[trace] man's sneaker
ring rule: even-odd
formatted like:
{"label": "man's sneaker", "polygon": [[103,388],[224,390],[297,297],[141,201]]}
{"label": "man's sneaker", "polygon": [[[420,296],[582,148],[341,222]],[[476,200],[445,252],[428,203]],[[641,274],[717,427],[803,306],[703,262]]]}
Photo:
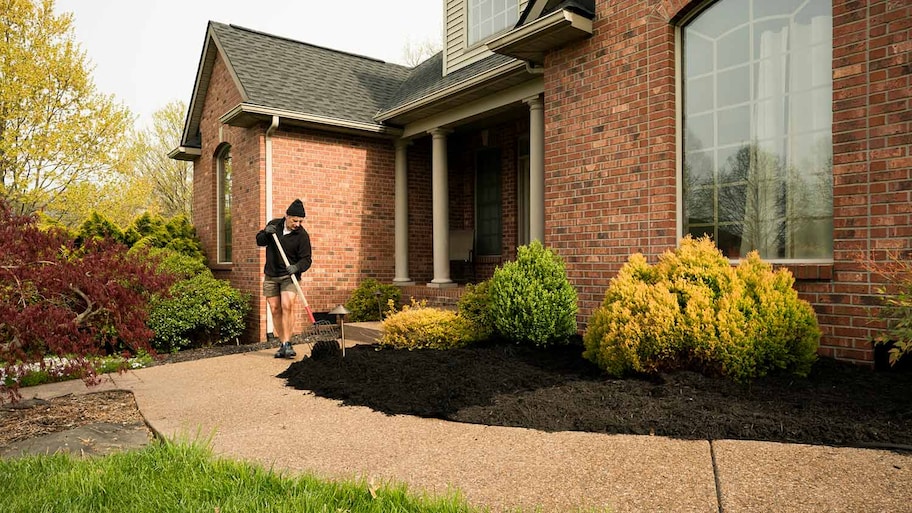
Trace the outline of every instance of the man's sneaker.
{"label": "man's sneaker", "polygon": [[284,345],[286,349],[285,350],[285,356],[288,358],[293,358],[296,356],[296,352],[295,352],[291,343],[292,342],[286,342]]}
{"label": "man's sneaker", "polygon": [[275,354],[275,358],[293,358],[297,355],[290,342],[283,342],[278,350]]}

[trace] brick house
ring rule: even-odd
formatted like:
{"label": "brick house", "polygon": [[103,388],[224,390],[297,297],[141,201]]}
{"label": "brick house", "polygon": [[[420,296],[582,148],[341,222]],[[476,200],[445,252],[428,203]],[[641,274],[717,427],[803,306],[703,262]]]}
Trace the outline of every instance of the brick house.
{"label": "brick house", "polygon": [[[608,283],[631,253],[641,252],[653,261],[686,234],[710,234],[733,261],[751,250],[796,274],[798,292],[815,306],[824,333],[820,353],[842,359],[869,363],[873,358],[871,339],[882,326],[873,315],[878,278],[865,270],[862,259],[881,261],[910,250],[912,170],[912,3],[893,0],[653,0],[638,2],[595,0],[444,0],[444,50],[413,69],[220,23],[209,23],[182,141],[170,156],[194,161],[193,218],[216,275],[253,294],[256,305],[247,336],[262,341],[266,332],[265,302],[259,292],[264,255],[254,242],[254,233],[297,197],[303,198],[315,252],[313,267],[302,282],[316,312],[341,304],[367,276],[404,287],[407,295],[454,296],[455,283],[487,278],[523,244],[538,238],[563,257],[580,298],[580,328],[601,301]],[[471,268],[449,259],[458,233],[467,234],[473,253]]]}

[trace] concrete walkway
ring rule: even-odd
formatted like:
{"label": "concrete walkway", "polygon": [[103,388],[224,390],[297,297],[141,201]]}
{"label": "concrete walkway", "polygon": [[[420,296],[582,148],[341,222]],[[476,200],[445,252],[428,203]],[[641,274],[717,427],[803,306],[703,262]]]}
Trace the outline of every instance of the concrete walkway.
{"label": "concrete walkway", "polygon": [[912,454],[887,451],[742,441],[691,441],[649,436],[608,435],[576,432],[548,433],[525,429],[466,424],[404,416],[390,416],[361,407],[341,407],[338,402],[286,387],[283,380],[276,378],[291,362],[274,358],[269,350],[153,367],[108,377],[101,386],[88,389],[79,381],[22,389],[24,397],[49,398],[66,393],[90,392],[101,389],[126,389],[133,392],[140,410],[153,428],[167,438],[209,438],[216,454],[259,462],[280,471],[304,472],[327,478],[363,478],[377,482],[405,482],[411,490],[440,494],[457,489],[469,502],[499,511],[521,508],[525,511],[562,512],[572,511],[745,513],[792,512],[873,512],[912,513]]}

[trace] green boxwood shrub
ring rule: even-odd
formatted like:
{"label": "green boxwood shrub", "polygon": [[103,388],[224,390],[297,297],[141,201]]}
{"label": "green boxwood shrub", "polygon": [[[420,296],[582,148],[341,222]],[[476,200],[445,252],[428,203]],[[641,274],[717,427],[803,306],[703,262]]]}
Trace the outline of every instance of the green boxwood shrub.
{"label": "green boxwood shrub", "polygon": [[608,288],[602,305],[594,311],[584,335],[585,357],[616,377],[631,372],[649,373],[680,368],[689,368],[744,381],[778,370],[806,376],[815,360],[821,333],[813,310],[807,301],[799,300],[791,273],[784,269],[775,271],[753,251],[735,269],[708,238],[693,239],[688,236],[683,239],[678,250],[666,252],[655,266],[650,266],[641,254],[632,255]]}
{"label": "green boxwood shrub", "polygon": [[382,284],[374,278],[367,278],[361,282],[348,301],[344,306],[351,312],[349,318],[350,322],[381,321],[381,311],[387,311],[391,300],[394,304],[399,304],[401,297],[401,289],[394,285]]}
{"label": "green boxwood shrub", "polygon": [[391,314],[382,321],[382,335],[379,341],[380,346],[401,349],[449,349],[462,347],[476,340],[476,328],[472,323],[459,315],[456,311],[432,307],[428,307],[413,303],[411,306],[405,305],[402,310]]}
{"label": "green boxwood shrub", "polygon": [[489,339],[495,331],[494,320],[491,312],[490,281],[484,281],[477,284],[468,284],[463,294],[460,298],[457,307],[458,313],[465,321],[469,322],[474,332],[473,339],[477,341]]}
{"label": "green boxwood shrub", "polygon": [[233,288],[227,281],[216,279],[208,271],[178,282],[170,288],[170,297],[158,297],[153,299],[148,325],[156,333],[151,342],[156,351],[170,351],[188,348],[215,345],[233,341],[240,336],[245,327],[244,319],[250,308],[250,295]]}
{"label": "green boxwood shrub", "polygon": [[528,245],[519,247],[517,259],[496,269],[489,286],[491,313],[496,330],[507,339],[522,343],[530,343],[540,346],[569,342],[571,336],[576,334],[577,294],[567,278],[563,260],[539,241],[534,241]]}

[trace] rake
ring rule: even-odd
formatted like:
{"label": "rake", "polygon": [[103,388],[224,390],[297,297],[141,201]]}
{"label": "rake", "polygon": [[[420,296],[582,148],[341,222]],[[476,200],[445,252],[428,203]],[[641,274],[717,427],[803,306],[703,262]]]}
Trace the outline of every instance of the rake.
{"label": "rake", "polygon": [[[309,320],[312,325],[302,333],[302,342],[313,345],[319,342],[330,342],[334,343],[338,337],[336,335],[336,326],[328,321],[324,320],[316,321],[311,308],[295,275],[290,274],[294,286],[303,304]],[[272,235],[283,261],[286,267],[290,265],[284,250],[276,233]]]}

